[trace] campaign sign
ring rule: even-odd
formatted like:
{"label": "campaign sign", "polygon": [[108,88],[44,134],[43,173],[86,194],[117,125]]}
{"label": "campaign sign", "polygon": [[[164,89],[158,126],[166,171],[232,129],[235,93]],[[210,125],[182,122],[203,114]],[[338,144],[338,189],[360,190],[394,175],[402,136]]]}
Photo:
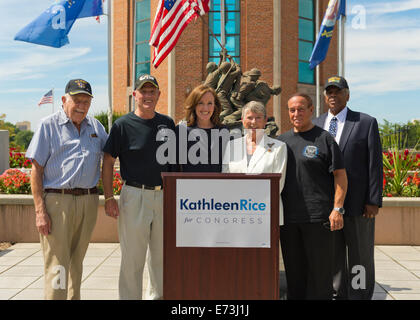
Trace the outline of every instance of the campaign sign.
{"label": "campaign sign", "polygon": [[177,179],[176,208],[176,247],[237,247],[270,248],[270,180],[216,179]]}

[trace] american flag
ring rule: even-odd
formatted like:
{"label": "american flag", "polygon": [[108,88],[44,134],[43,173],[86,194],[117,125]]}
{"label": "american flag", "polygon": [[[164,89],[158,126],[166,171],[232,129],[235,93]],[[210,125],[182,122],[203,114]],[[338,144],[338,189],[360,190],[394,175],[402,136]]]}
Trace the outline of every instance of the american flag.
{"label": "american flag", "polygon": [[43,104],[47,104],[51,103],[52,105],[53,101],[53,91],[52,89],[46,93],[41,99],[38,104],[38,106],[41,106]]}
{"label": "american flag", "polygon": [[203,15],[209,11],[209,0],[160,0],[158,6],[152,28],[149,44],[155,47],[153,60],[152,62],[155,68],[157,68],[175,46],[182,32],[189,23],[200,15]]}

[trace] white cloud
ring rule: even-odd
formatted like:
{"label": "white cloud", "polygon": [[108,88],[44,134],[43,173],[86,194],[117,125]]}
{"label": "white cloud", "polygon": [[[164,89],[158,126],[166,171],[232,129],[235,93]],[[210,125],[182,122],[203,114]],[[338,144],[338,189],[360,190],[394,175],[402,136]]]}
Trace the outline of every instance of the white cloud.
{"label": "white cloud", "polygon": [[393,30],[373,27],[363,30],[354,31],[350,28],[346,35],[346,59],[348,63],[374,62],[389,61],[420,61],[420,25],[418,28]]}
{"label": "white cloud", "polygon": [[[367,5],[367,24],[366,29],[351,29],[351,22],[346,24],[346,75],[351,83],[351,91],[358,95],[384,95],[390,92],[400,92],[412,90],[420,90],[420,19],[413,18],[401,11],[420,9],[420,0],[416,1],[380,2],[372,2]],[[389,13],[386,17],[382,15],[376,16],[372,13],[378,14]]]}
{"label": "white cloud", "polygon": [[45,90],[45,88],[12,88],[14,89],[0,90],[0,94],[11,93],[22,93],[39,92],[44,92]]}
{"label": "white cloud", "polygon": [[47,68],[60,68],[83,56],[87,55],[92,50],[89,48],[76,48],[62,49],[59,51],[55,51],[48,48],[41,48],[33,46],[34,50],[27,51],[24,55],[16,57],[15,59],[7,61],[2,61],[0,64],[0,81],[5,80],[9,81],[15,79],[21,79],[22,76],[28,77],[29,76],[35,77],[41,73]]}
{"label": "white cloud", "polygon": [[360,95],[370,94],[371,95],[380,95],[392,92],[415,91],[420,91],[420,63],[414,64],[402,63],[400,64],[394,64],[370,65],[368,64],[356,66],[356,65],[350,67],[346,73],[346,78],[348,79],[351,92]]}
{"label": "white cloud", "polygon": [[400,0],[396,1],[389,1],[375,2],[365,5],[368,14],[378,14],[376,15],[384,14],[404,12],[412,10],[420,9],[420,0]]}

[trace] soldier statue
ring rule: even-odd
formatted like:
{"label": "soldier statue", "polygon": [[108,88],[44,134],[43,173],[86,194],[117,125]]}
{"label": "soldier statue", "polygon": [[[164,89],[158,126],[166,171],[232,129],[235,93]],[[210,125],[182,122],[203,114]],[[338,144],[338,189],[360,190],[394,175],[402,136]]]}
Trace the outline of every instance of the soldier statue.
{"label": "soldier statue", "polygon": [[221,120],[223,121],[223,118],[233,112],[232,106],[230,102],[230,94],[231,90],[236,82],[240,80],[242,73],[240,66],[232,59],[230,63],[226,61],[222,63],[219,68],[223,72],[220,78],[216,89],[217,95],[219,99],[222,106],[222,111],[220,115]]}
{"label": "soldier statue", "polygon": [[[281,91],[281,86],[276,86],[270,87],[265,81],[259,80],[261,76],[261,72],[257,67],[243,73],[241,68],[227,52],[225,48],[220,54],[220,61],[218,66],[215,62],[209,62],[206,67],[207,75],[204,84],[214,88],[220,101],[222,107],[222,111],[220,115],[220,119],[229,129],[242,127],[241,121],[242,109],[245,104],[250,101],[257,101],[261,102],[265,105],[267,104],[272,95],[278,95]],[[270,136],[275,136],[278,128],[272,116],[268,121],[266,127],[266,133]]]}

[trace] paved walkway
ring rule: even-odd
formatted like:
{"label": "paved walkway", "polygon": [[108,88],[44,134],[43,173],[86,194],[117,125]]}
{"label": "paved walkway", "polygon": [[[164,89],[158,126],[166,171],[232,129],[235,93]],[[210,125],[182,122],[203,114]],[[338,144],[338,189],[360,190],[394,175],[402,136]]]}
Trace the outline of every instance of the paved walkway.
{"label": "paved walkway", "polygon": [[[375,246],[376,277],[377,282],[375,290],[374,300],[420,300],[420,246]],[[3,251],[0,251],[0,300],[36,300],[43,299],[43,259],[39,243],[19,243]],[[119,243],[91,243],[84,261],[84,271],[81,290],[82,299],[105,300],[118,299],[118,280],[120,261],[120,254]],[[147,272],[145,272],[145,283],[147,283]]]}

